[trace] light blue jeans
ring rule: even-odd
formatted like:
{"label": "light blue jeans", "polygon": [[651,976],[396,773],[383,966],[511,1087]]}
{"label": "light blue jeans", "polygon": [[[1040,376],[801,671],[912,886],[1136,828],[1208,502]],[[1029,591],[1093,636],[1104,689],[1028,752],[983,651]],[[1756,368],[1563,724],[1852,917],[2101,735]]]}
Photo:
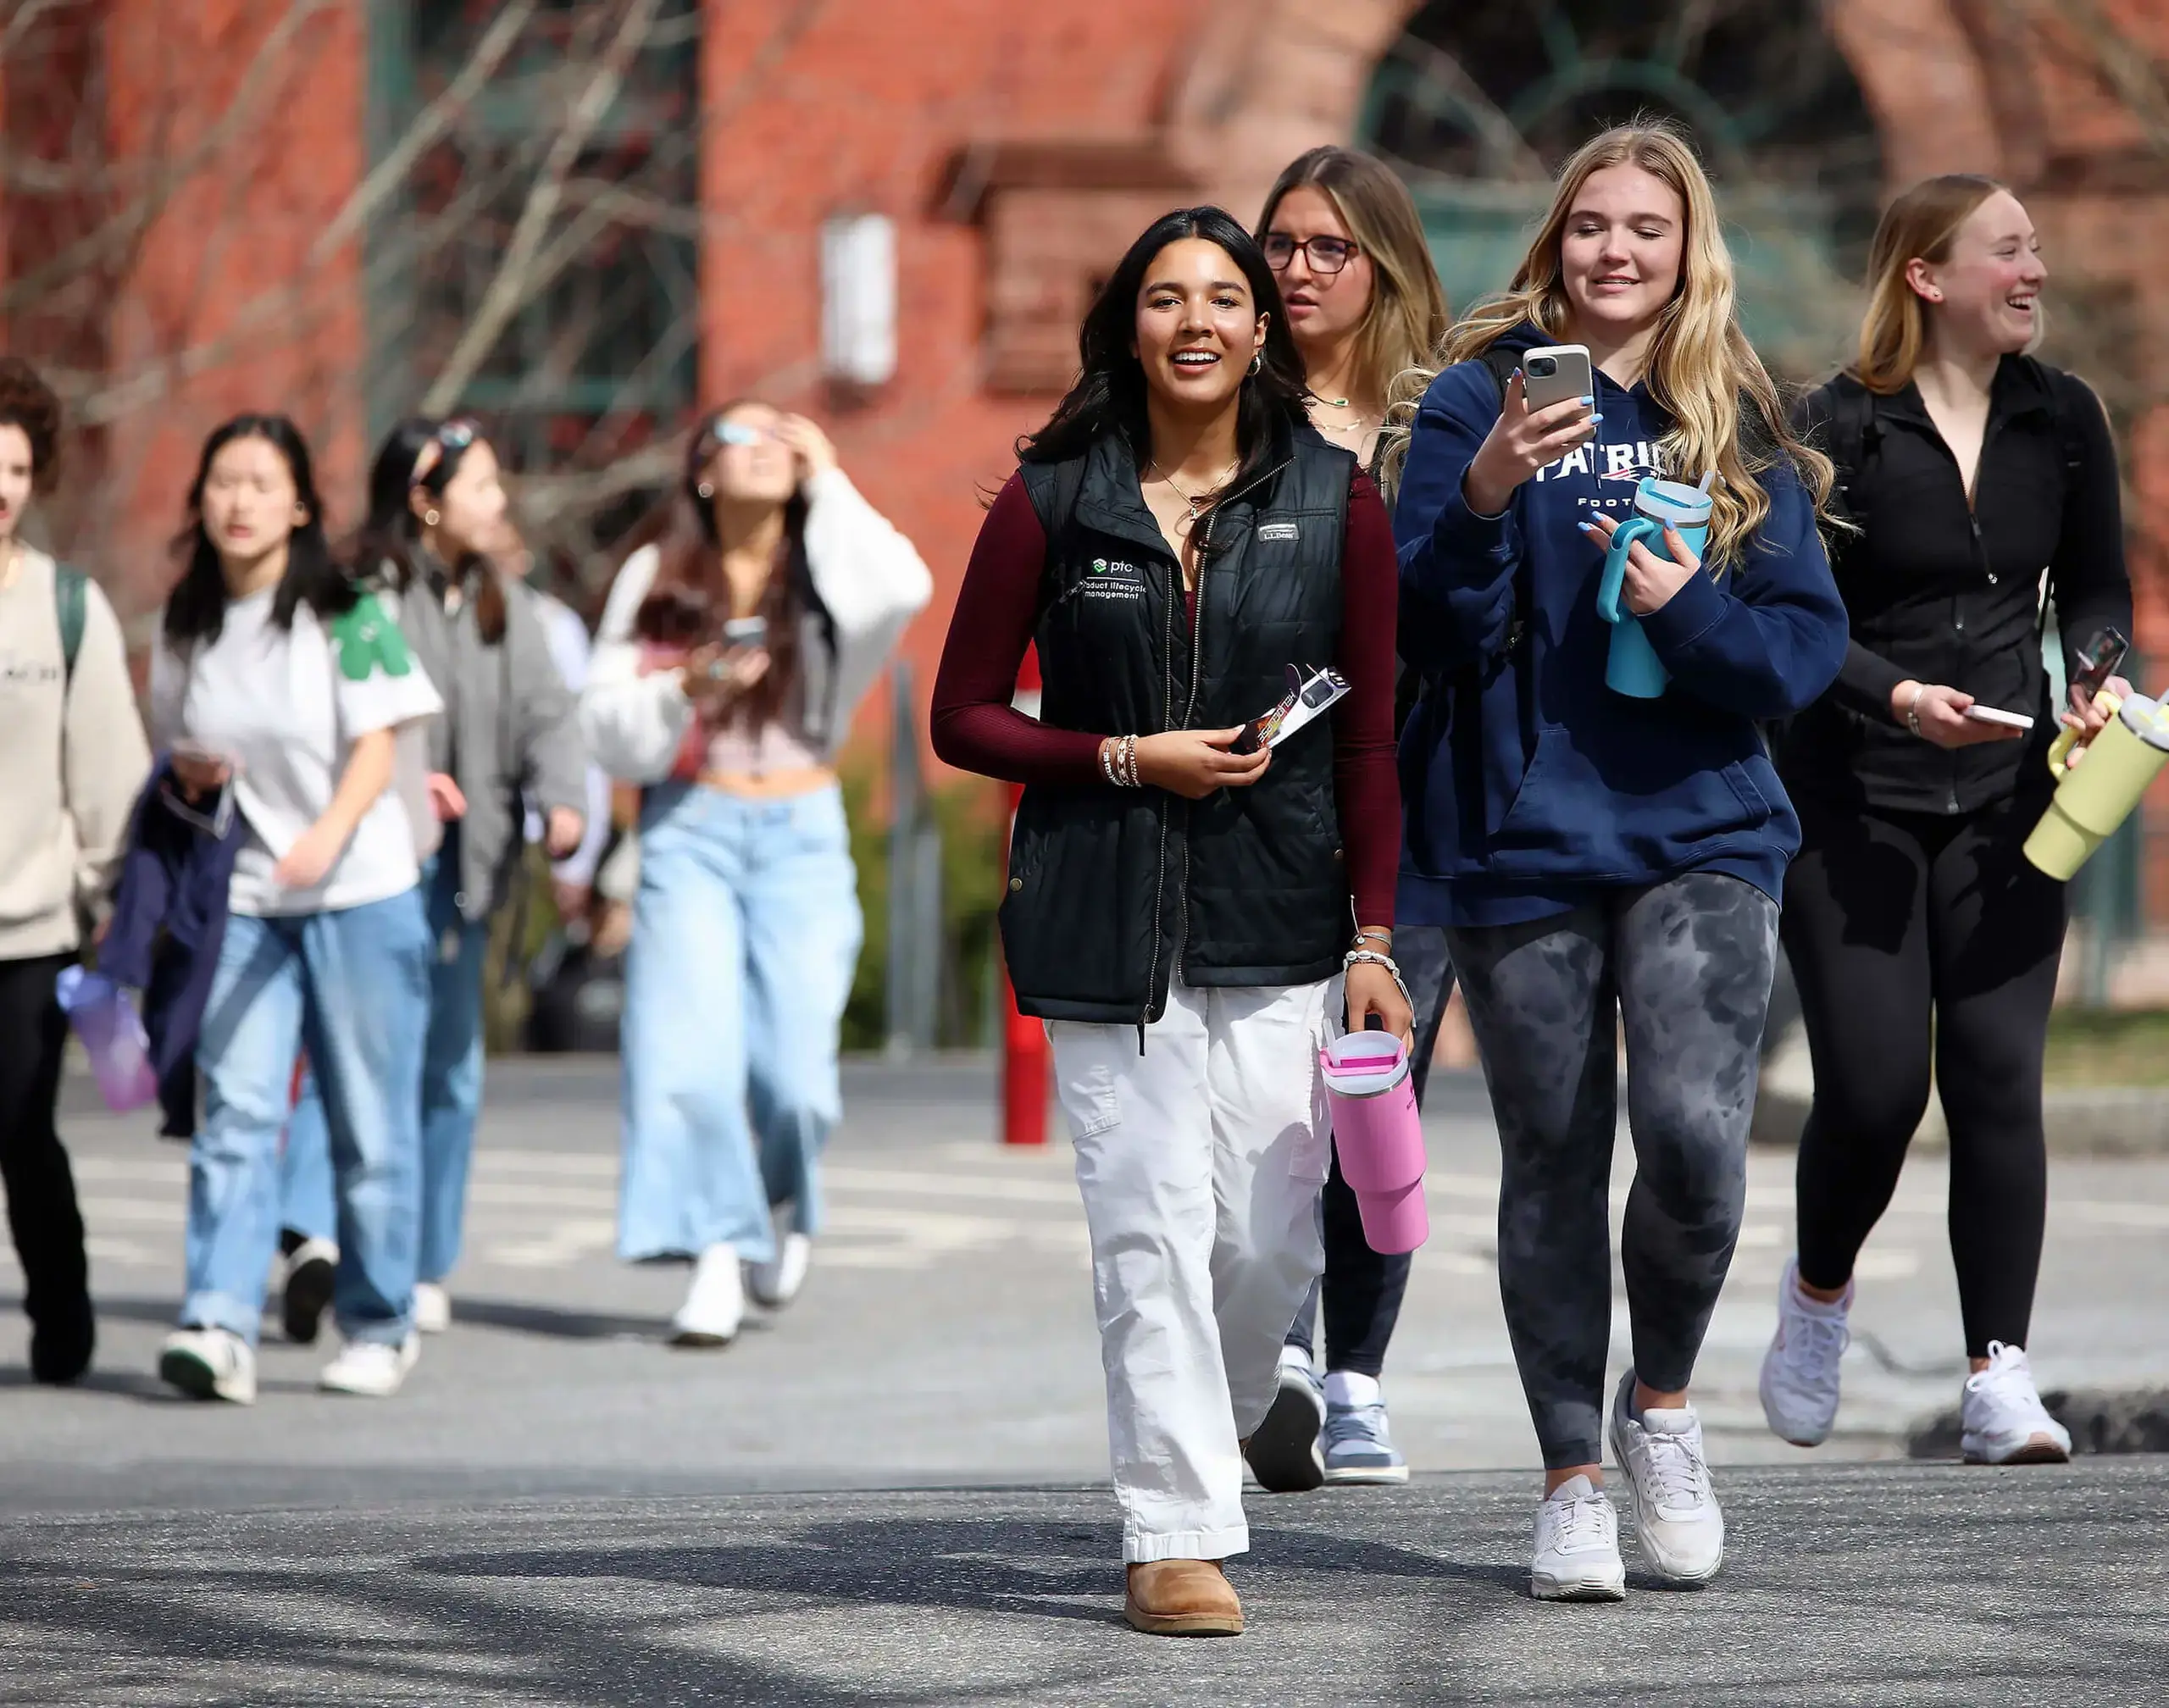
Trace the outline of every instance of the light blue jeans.
{"label": "light blue jeans", "polygon": [[[489,933],[488,920],[469,921],[459,909],[458,824],[447,824],[443,844],[423,868],[422,885],[431,945],[428,1020],[421,1078],[419,1281],[440,1283],[451,1273],[460,1254],[467,1189],[484,1079],[483,976]],[[282,1226],[309,1238],[335,1239],[334,1198],[330,1146],[322,1101],[312,1072],[306,1076],[288,1128],[281,1167]]]}
{"label": "light blue jeans", "polygon": [[335,1319],[346,1339],[397,1343],[407,1336],[416,1272],[419,1083],[425,1028],[430,942],[419,890],[378,902],[302,916],[229,918],[197,1049],[206,1115],[193,1143],[186,1253],[187,1293],[180,1319],[184,1324],[225,1328],[254,1343],[280,1225],[279,1135],[286,1121],[295,1059],[304,1047],[321,1081],[341,1257],[334,1293]]}
{"label": "light blue jeans", "polygon": [[785,800],[747,800],[696,785],[667,785],[649,790],[641,816],[640,877],[623,1024],[624,1152],[619,1246],[629,1261],[695,1253],[725,1241],[757,1262],[775,1253],[771,1209],[790,1203],[797,1231],[820,1230],[818,1155],[840,1114],[838,1055],[840,1022],[855,971],[863,928],[840,791],[834,786]]}

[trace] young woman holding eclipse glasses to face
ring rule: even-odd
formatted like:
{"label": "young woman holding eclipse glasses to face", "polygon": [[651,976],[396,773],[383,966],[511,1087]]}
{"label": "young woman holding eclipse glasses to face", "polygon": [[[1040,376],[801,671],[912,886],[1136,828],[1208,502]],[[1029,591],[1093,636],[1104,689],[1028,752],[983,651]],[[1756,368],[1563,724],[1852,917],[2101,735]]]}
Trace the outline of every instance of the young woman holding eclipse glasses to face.
{"label": "young woman holding eclipse glasses to face", "polygon": [[644,524],[612,588],[582,700],[582,719],[599,763],[619,779],[643,785],[639,877],[623,1027],[624,1156],[619,1250],[627,1260],[691,1259],[695,1275],[672,1329],[678,1345],[719,1347],[737,1334],[747,1292],[771,1310],[789,1303],[804,1280],[822,1213],[817,1156],[841,1112],[836,1052],[863,932],[843,803],[834,762],[856,707],[933,587],[916,550],[860,496],[815,424],[748,399],[708,414],[690,437],[676,493]]}

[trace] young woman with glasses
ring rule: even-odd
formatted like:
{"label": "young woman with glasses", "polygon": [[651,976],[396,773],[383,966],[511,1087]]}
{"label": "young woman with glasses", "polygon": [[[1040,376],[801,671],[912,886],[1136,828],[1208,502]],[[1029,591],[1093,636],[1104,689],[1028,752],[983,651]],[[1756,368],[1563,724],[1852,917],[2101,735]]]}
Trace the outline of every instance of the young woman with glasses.
{"label": "young woman with glasses", "polygon": [[[1394,380],[1430,359],[1450,324],[1446,304],[1412,200],[1399,177],[1375,158],[1330,145],[1312,150],[1289,164],[1268,196],[1257,227],[1259,245],[1279,281],[1292,339],[1305,366],[1311,424],[1377,476],[1376,452]],[[1273,1406],[1249,1441],[1248,1461],[1269,1491],[1406,1480],[1407,1463],[1391,1439],[1379,1377],[1410,1274],[1411,1256],[1373,1252],[1336,1159],[1321,1198],[1325,1269],[1290,1328]],[[1441,928],[1403,926],[1394,934],[1394,950],[1415,1008],[1413,1075],[1420,1101],[1452,982]],[[1316,1372],[1316,1326],[1322,1293],[1326,1334],[1323,1384]]]}
{"label": "young woman with glasses", "polygon": [[[1082,374],[991,506],[962,586],[934,697],[935,747],[952,765],[1023,784],[1001,927],[1019,1008],[1047,1021],[1090,1235],[1131,1624],[1157,1634],[1232,1634],[1244,1615],[1219,1562],[1246,1548],[1240,1446],[1273,1402],[1278,1350],[1321,1262],[1316,1205],[1330,1149],[1317,1051],[1331,1036],[1374,1015],[1406,1040],[1410,1016],[1389,954],[1398,802],[1391,750],[1394,568],[1388,518],[1370,480],[1307,425],[1303,374],[1271,269],[1250,235],[1219,208],[1170,213],[1133,243],[1088,314],[1080,336]],[[1353,690],[1324,722],[1273,748],[1239,751],[1244,725],[1282,699],[1289,666],[1334,666]],[[1018,664],[1035,644],[1046,688],[1037,720],[1012,708]]]}
{"label": "young woman with glasses", "polygon": [[611,590],[582,700],[582,718],[598,762],[619,779],[642,785],[639,880],[623,1023],[624,1159],[618,1245],[626,1260],[691,1259],[693,1280],[671,1327],[679,1346],[721,1347],[739,1332],[746,1293],[769,1310],[788,1305],[803,1282],[823,1215],[817,1157],[841,1112],[838,1035],[860,948],[862,922],[836,760],[856,707],[933,587],[914,546],[861,496],[814,423],[750,399],[709,413],[690,437],[676,491],[642,528]]}
{"label": "young woman with glasses", "polygon": [[[411,418],[391,430],[371,468],[368,516],[351,553],[356,571],[379,582],[411,650],[445,701],[445,713],[423,732],[429,819],[421,828],[440,837],[422,874],[434,954],[422,1083],[421,1227],[414,1321],[421,1333],[442,1333],[452,1320],[447,1281],[460,1256],[468,1182],[484,1084],[484,969],[491,917],[510,891],[525,844],[525,799],[531,794],[543,808],[544,843],[553,857],[569,854],[581,843],[588,785],[574,700],[558,670],[534,591],[498,560],[513,546],[500,460],[474,421]],[[286,1167],[287,1274],[284,1310],[290,1336],[308,1339],[336,1247],[325,1224],[330,1198],[322,1117],[306,1084],[288,1134]]]}

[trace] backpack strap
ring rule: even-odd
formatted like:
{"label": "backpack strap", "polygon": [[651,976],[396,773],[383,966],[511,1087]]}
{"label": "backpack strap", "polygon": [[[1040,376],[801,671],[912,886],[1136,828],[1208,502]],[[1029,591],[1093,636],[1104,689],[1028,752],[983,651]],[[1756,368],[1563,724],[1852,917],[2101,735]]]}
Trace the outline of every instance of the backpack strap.
{"label": "backpack strap", "polygon": [[1503,405],[1509,380],[1520,366],[1520,352],[1502,347],[1501,344],[1495,342],[1484,349],[1478,358],[1491,377],[1499,394],[1500,402]]}
{"label": "backpack strap", "polygon": [[1881,429],[1874,416],[1875,396],[1864,387],[1832,387],[1825,391],[1830,402],[1828,453],[1834,465],[1833,494],[1837,508],[1847,521],[1857,521],[1851,501],[1852,483],[1861,469],[1867,454],[1879,442]]}
{"label": "backpack strap", "polygon": [[81,571],[56,563],[54,575],[54,590],[57,613],[64,657],[64,698],[71,686],[86,624],[88,579]]}

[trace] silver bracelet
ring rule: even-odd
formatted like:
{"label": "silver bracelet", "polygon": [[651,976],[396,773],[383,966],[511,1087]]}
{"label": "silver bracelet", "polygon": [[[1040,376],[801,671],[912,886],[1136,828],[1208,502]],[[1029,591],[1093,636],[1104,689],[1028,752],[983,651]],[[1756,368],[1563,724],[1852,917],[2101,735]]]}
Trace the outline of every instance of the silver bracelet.
{"label": "silver bracelet", "polygon": [[1909,702],[1906,720],[1911,731],[1916,737],[1922,737],[1924,733],[1919,718],[1919,705],[1925,693],[1927,684],[1921,684]]}
{"label": "silver bracelet", "polygon": [[1359,947],[1350,951],[1344,957],[1344,973],[1359,964],[1379,965],[1386,968],[1403,999],[1413,1007],[1412,999],[1395,961],[1390,956]]}

